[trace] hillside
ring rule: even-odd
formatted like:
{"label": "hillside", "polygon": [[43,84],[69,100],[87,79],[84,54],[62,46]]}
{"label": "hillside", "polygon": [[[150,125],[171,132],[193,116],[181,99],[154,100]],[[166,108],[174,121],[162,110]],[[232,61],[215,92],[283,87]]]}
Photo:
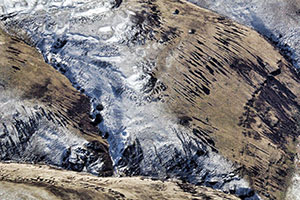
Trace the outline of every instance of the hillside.
{"label": "hillside", "polygon": [[[184,1],[173,0],[167,1],[134,0],[120,1],[97,1],[89,0],[84,3],[67,1],[55,2],[18,4],[15,8],[8,2],[3,8],[2,21],[7,32],[25,38],[42,53],[44,60],[55,68],[47,76],[63,77],[57,71],[66,76],[75,87],[90,98],[91,106],[91,115],[109,144],[109,152],[113,162],[114,174],[118,176],[148,176],[163,180],[171,178],[177,178],[195,185],[203,185],[245,198],[258,199],[258,196],[267,199],[283,199],[293,175],[297,141],[299,133],[299,117],[300,80],[294,67],[262,36],[254,30],[217,14]],[[61,90],[66,87],[53,81],[44,82],[42,77],[37,83],[42,90],[57,85],[58,90],[49,91],[54,109],[60,110],[79,97],[79,93],[72,89]],[[88,121],[89,106],[86,104],[84,111],[75,109],[81,117],[74,117],[73,112],[67,112],[66,116],[71,115],[70,123],[75,123],[75,132],[79,128],[78,136],[89,140],[93,138],[107,148],[106,142],[94,135],[96,130]],[[27,85],[35,82],[26,79],[38,76],[24,74],[25,80],[20,82],[20,90],[26,92],[20,96],[27,100],[33,97],[41,102],[47,98],[39,97],[40,92]],[[24,79],[14,76],[10,80],[3,77],[3,81],[15,81]],[[14,74],[20,71],[18,66],[13,65],[18,68],[9,68]],[[70,96],[63,105],[59,102],[66,96]],[[87,102],[86,97],[80,93],[81,99]],[[81,124],[83,132],[78,121],[84,120]],[[107,155],[106,148],[103,155]]]}
{"label": "hillside", "polygon": [[[153,73],[166,87],[166,91],[153,92],[154,96],[165,96],[164,100],[171,111],[178,116],[178,122],[185,126],[203,142],[211,147],[240,166],[240,172],[249,179],[255,189],[259,191],[261,195],[271,199],[280,196],[280,192],[285,190],[294,165],[295,147],[299,131],[299,79],[295,69],[265,39],[254,31],[207,11],[191,6],[182,5],[174,2],[169,5],[162,3],[158,5],[163,20],[162,27],[169,27],[174,24],[173,28],[177,37],[167,42],[166,48],[162,48],[157,67]],[[171,7],[180,11],[179,16],[171,16],[168,11]],[[187,33],[192,29],[196,30],[194,34]],[[178,25],[185,23],[186,27]]]}
{"label": "hillside", "polygon": [[90,106],[89,98],[74,89],[68,80],[62,75],[50,66],[44,63],[43,59],[37,50],[29,46],[17,38],[8,35],[0,29],[0,54],[1,58],[0,71],[0,161],[10,160],[47,163],[60,166],[78,171],[86,170],[99,175],[112,175],[112,163],[108,151],[108,145],[106,141],[101,138],[96,127],[92,125],[91,119],[89,118]]}
{"label": "hillside", "polygon": [[300,0],[283,0],[279,1],[275,0],[253,0],[249,1],[233,0],[193,0],[188,0],[204,8],[209,9],[222,15],[230,18],[240,23],[251,27],[266,37],[283,52],[287,58],[293,62],[294,66],[300,68],[300,59],[299,36],[300,32],[299,28],[300,11],[299,13],[300,5]]}

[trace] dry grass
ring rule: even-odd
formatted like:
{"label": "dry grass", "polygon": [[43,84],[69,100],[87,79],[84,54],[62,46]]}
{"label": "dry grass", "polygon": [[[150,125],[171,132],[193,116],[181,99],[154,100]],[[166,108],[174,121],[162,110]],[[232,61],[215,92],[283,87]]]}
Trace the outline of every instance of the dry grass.
{"label": "dry grass", "polygon": [[[47,199],[90,199],[96,200],[119,199],[177,199],[206,199],[219,200],[228,199],[237,200],[238,198],[206,187],[194,186],[176,181],[167,181],[163,182],[158,180],[154,181],[149,179],[144,179],[140,177],[128,178],[101,178],[92,176],[87,174],[61,170],[46,166],[37,166],[21,164],[6,164],[0,163],[0,188],[6,188],[14,190],[21,190],[25,193],[27,192],[33,195],[48,194]],[[13,188],[11,183],[14,183]]]}
{"label": "dry grass", "polygon": [[107,147],[107,143],[98,136],[97,128],[91,125],[89,117],[90,105],[88,97],[82,94],[73,88],[69,80],[64,76],[50,66],[45,63],[41,55],[36,49],[29,46],[19,39],[15,37],[10,37],[4,32],[0,30],[0,41],[1,45],[0,52],[1,59],[0,70],[0,82],[5,86],[6,90],[11,90],[16,92],[17,97],[29,102],[45,106],[53,112],[59,113],[58,111],[63,115],[67,116],[69,122],[68,127],[70,129],[75,133],[84,137],[89,140],[99,140]]}
{"label": "dry grass", "polygon": [[[286,189],[293,167],[293,158],[295,154],[295,139],[298,135],[294,123],[294,116],[299,108],[300,86],[298,77],[293,68],[280,54],[277,50],[255,31],[211,12],[182,1],[154,1],[152,5],[159,14],[161,23],[159,28],[154,28],[157,32],[155,40],[159,41],[167,35],[169,39],[161,44],[158,56],[156,69],[153,73],[168,89],[164,91],[157,87],[153,91],[152,96],[162,98],[168,106],[168,112],[174,113],[179,118],[184,116],[193,119],[187,126],[190,130],[198,130],[197,134],[200,140],[206,143],[239,166],[241,174],[247,178],[252,185],[262,196],[266,195],[273,199],[280,198]],[[179,9],[179,14],[174,14],[175,9]],[[280,69],[280,74],[274,73]],[[167,30],[173,30],[172,34]],[[270,75],[273,71],[274,75]]]}

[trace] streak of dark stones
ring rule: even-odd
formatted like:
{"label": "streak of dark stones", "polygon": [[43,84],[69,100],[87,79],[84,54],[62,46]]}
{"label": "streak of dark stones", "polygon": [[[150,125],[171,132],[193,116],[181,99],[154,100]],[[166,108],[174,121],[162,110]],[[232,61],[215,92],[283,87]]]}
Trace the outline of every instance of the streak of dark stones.
{"label": "streak of dark stones", "polygon": [[133,143],[124,149],[122,156],[117,165],[120,168],[124,168],[123,173],[126,176],[139,175],[141,174],[140,167],[139,168],[140,162],[144,159],[143,152],[141,145],[138,139],[136,139]]}
{"label": "streak of dark stones", "polygon": [[20,68],[16,66],[12,66],[12,68],[18,71],[20,71]]}

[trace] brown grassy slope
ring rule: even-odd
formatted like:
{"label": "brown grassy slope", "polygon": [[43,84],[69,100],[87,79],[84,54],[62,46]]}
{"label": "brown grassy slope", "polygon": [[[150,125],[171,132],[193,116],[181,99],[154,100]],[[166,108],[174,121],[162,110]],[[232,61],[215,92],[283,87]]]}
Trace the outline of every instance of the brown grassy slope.
{"label": "brown grassy slope", "polygon": [[50,113],[52,118],[56,118],[62,122],[71,132],[83,137],[89,141],[98,141],[103,151],[104,157],[111,166],[111,163],[108,151],[108,143],[100,137],[98,133],[97,128],[91,125],[89,117],[90,106],[90,102],[88,97],[80,93],[74,89],[68,79],[54,69],[49,65],[45,64],[44,60],[38,51],[34,48],[29,46],[20,40],[14,37],[12,37],[0,30],[0,56],[1,60],[0,65],[0,91],[10,91],[15,93],[16,99],[20,99],[24,102],[34,105],[36,104],[43,107],[47,113]]}
{"label": "brown grassy slope", "polygon": [[[152,97],[165,100],[168,106],[169,112],[174,113],[178,116],[178,122],[190,129],[198,138],[235,163],[240,167],[240,173],[250,181],[254,189],[261,195],[272,199],[281,198],[286,189],[292,169],[295,152],[295,139],[299,133],[296,120],[300,107],[298,103],[300,99],[300,81],[297,74],[293,68],[274,47],[255,31],[216,14],[183,1],[172,0],[168,1],[142,1],[147,12],[157,15],[160,23],[153,29],[157,32],[153,43],[161,43],[156,66],[153,76],[164,84],[157,84],[152,91]],[[179,10],[179,14],[172,14],[177,9]],[[145,19],[150,21],[154,19],[149,18]]]}
{"label": "brown grassy slope", "polygon": [[[225,194],[219,191],[204,187],[194,186],[176,181],[155,181],[148,179],[143,179],[139,177],[131,178],[102,178],[96,177],[86,174],[56,169],[46,166],[39,166],[20,164],[0,164],[0,188],[10,191],[18,197],[19,194],[17,190],[22,191],[23,198],[26,194],[30,194],[38,199],[77,199],[88,200],[129,199],[158,199],[162,200],[166,199],[192,199],[196,200],[205,199],[220,200],[227,199],[238,200],[234,196]],[[1,193],[0,194],[0,198],[3,197]]]}
{"label": "brown grassy slope", "polygon": [[[85,137],[89,138],[90,137],[94,138],[98,129],[92,126],[89,122],[88,114],[90,109],[89,100],[85,95],[81,94],[73,88],[69,80],[44,62],[43,58],[37,50],[29,46],[15,37],[10,37],[1,30],[0,34],[1,50],[0,48],[1,64],[0,73],[1,75],[0,80],[8,91],[10,89],[18,91],[18,95],[25,101],[38,102],[54,110],[62,112],[68,118],[69,126],[78,129],[82,127],[82,133],[86,133]],[[101,140],[102,142],[106,144],[107,143]]]}

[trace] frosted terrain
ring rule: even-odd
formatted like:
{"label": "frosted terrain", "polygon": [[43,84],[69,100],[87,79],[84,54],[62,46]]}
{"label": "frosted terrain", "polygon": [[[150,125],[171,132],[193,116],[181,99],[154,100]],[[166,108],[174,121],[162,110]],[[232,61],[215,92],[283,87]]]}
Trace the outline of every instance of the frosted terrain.
{"label": "frosted terrain", "polygon": [[[149,175],[161,178],[176,176],[186,179],[193,183],[200,183],[226,191],[234,190],[237,194],[246,195],[250,190],[247,182],[240,178],[234,173],[235,169],[231,163],[194,139],[186,130],[176,125],[177,120],[174,116],[166,114],[163,103],[149,99],[145,93],[149,87],[151,81],[150,70],[154,68],[159,47],[155,44],[148,44],[140,29],[136,24],[134,8],[128,9],[129,5],[117,8],[115,1],[95,0],[79,0],[75,1],[67,0],[0,0],[0,18],[8,31],[15,32],[21,36],[28,35],[34,45],[40,50],[46,62],[50,64],[66,76],[76,88],[91,97],[92,104],[91,113],[94,117],[100,112],[104,120],[99,126],[104,136],[108,136],[108,141],[110,145],[110,151],[115,167],[115,175]],[[95,108],[100,104],[104,107],[103,111]],[[199,149],[206,153],[200,156]]]}
{"label": "frosted terrain", "polygon": [[[20,98],[16,98],[15,93],[11,92],[3,92],[0,87],[1,94],[0,99],[0,121],[2,126],[0,128],[0,160],[11,160],[19,162],[31,162],[35,163],[41,161],[48,164],[60,166],[78,171],[86,171],[94,174],[98,174],[105,170],[104,161],[95,152],[91,151],[86,147],[93,145],[83,138],[77,136],[64,127],[59,125],[64,123],[62,120],[53,115],[53,113],[43,106],[27,102]],[[84,159],[90,159],[87,157],[92,157],[97,158],[85,165]]]}

